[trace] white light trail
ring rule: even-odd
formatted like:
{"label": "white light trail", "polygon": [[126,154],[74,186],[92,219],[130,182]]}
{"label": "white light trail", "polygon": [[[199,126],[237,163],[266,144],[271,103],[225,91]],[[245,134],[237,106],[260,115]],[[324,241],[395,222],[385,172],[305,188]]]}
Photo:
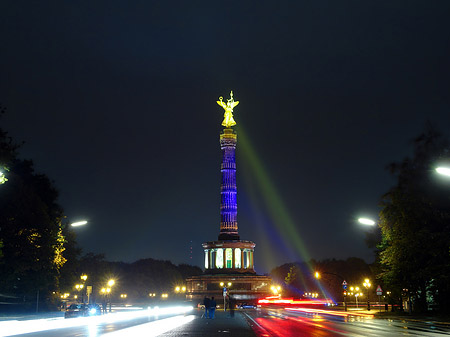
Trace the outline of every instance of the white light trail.
{"label": "white light trail", "polygon": [[192,321],[196,317],[193,315],[184,316],[182,315],[172,317],[151,322],[142,324],[128,328],[101,335],[107,337],[119,337],[140,336],[153,337],[158,336],[166,332],[174,329]]}
{"label": "white light trail", "polygon": [[149,308],[146,310],[128,311],[98,316],[74,318],[65,319],[61,318],[42,319],[18,321],[19,320],[1,321],[0,324],[0,337],[7,336],[12,336],[22,334],[38,332],[58,329],[78,327],[84,326],[89,327],[105,323],[111,323],[143,317],[157,317],[169,315],[175,315],[184,314],[194,309],[192,306],[176,306],[178,307],[153,308]]}

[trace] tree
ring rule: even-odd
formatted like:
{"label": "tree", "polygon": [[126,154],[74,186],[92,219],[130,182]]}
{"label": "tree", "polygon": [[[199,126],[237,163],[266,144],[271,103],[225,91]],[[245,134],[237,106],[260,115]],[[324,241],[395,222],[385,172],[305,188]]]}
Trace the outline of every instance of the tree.
{"label": "tree", "polygon": [[414,154],[412,158],[406,158],[400,163],[391,164],[389,168],[393,174],[397,176],[397,184],[388,191],[382,198],[382,208],[380,215],[381,240],[378,246],[379,251],[378,256],[381,269],[381,276],[388,287],[397,294],[405,293],[412,300],[415,311],[426,311],[429,304],[437,303],[443,310],[445,301],[449,299],[450,291],[450,256],[449,252],[450,238],[450,192],[447,186],[443,185],[432,173],[439,162],[448,162],[450,155],[447,141],[429,124],[424,132],[414,140]]}
{"label": "tree", "polygon": [[18,146],[12,140],[7,133],[0,129],[0,165],[7,173],[7,182],[0,186],[0,244],[1,248],[0,261],[0,291],[20,295],[25,300],[30,297],[35,301],[37,291],[45,298],[53,291],[58,291],[59,283],[59,275],[61,268],[66,263],[65,250],[68,245],[69,229],[64,227],[62,223],[63,215],[62,207],[57,203],[58,193],[52,182],[46,175],[35,173],[32,161],[19,159],[17,153]]}
{"label": "tree", "polygon": [[[342,282],[344,277],[349,285],[357,286],[361,286],[365,278],[373,279],[373,275],[370,267],[364,260],[355,257],[351,257],[345,260],[327,259],[321,261],[311,260],[307,263],[302,262],[290,263],[274,268],[270,273],[272,278],[277,282],[284,282],[286,286],[283,296],[289,296],[300,297],[306,292],[315,292],[319,293],[321,297],[331,298],[337,301],[342,300]],[[319,281],[313,276],[317,270],[321,276]]]}

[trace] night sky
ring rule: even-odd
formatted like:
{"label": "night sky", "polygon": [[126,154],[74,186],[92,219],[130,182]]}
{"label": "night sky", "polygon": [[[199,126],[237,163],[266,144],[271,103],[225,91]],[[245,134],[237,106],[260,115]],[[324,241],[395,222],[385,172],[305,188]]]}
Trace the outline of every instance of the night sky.
{"label": "night sky", "polygon": [[219,141],[224,110],[215,103],[219,96],[229,97],[230,89],[239,103],[234,112],[237,133],[238,217],[240,238],[256,242],[255,267],[261,274],[282,263],[304,259],[345,258],[356,255],[372,263],[373,255],[364,243],[366,229],[355,221],[361,215],[377,218],[380,198],[396,181],[384,167],[411,154],[411,140],[422,132],[428,119],[448,136],[450,122],[450,1],[317,1],[123,1],[1,1],[0,6],[0,103],[8,109],[0,124],[17,142],[25,141],[20,157],[34,160],[37,171],[48,175],[60,191],[60,201],[70,222],[86,219],[89,226],[77,228],[77,240],[83,252],[105,253],[108,260],[131,262],[141,258],[168,259],[175,263],[203,264],[202,242],[217,240],[220,221],[220,152]]}

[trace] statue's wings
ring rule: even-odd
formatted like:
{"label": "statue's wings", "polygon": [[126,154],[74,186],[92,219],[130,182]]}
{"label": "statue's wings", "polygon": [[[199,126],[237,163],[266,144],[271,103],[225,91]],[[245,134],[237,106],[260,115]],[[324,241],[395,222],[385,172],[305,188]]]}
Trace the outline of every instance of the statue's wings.
{"label": "statue's wings", "polygon": [[232,108],[233,108],[239,104],[239,101],[236,101],[232,103]]}
{"label": "statue's wings", "polygon": [[226,103],[222,101],[216,101],[218,105],[222,106],[225,110],[226,108]]}

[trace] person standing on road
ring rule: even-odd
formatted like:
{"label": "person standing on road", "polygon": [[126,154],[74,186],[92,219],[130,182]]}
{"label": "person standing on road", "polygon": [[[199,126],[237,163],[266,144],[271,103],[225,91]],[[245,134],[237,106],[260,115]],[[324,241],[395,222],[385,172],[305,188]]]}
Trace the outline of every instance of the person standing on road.
{"label": "person standing on road", "polygon": [[215,302],[214,297],[212,297],[210,301],[209,308],[209,317],[210,319],[214,319],[215,310],[217,305],[216,300]]}
{"label": "person standing on road", "polygon": [[234,316],[235,302],[232,296],[229,296],[229,300],[228,302],[229,306],[230,316],[231,317],[233,318]]}
{"label": "person standing on road", "polygon": [[204,299],[203,303],[205,311],[204,316],[207,320],[208,318],[210,302],[210,299],[205,296]]}

